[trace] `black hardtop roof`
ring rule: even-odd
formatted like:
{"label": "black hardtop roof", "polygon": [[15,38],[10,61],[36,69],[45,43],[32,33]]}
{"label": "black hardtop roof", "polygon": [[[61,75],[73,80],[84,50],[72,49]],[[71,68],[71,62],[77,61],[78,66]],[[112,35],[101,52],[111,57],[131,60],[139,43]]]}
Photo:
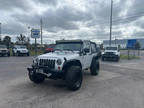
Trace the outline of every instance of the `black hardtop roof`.
{"label": "black hardtop roof", "polygon": [[82,43],[84,41],[80,40],[57,40],[56,43],[74,43],[72,42],[76,43],[74,42],[78,43]]}
{"label": "black hardtop roof", "polygon": [[82,43],[86,41],[90,41],[88,40],[82,40],[78,39],[76,40],[58,40],[57,39],[56,44],[59,43],[74,43],[72,42],[77,43]]}

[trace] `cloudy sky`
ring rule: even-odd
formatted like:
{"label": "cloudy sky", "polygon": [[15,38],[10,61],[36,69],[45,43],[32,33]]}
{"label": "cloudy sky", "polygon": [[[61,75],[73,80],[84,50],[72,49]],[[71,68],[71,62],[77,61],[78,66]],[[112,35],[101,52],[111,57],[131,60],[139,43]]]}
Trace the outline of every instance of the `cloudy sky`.
{"label": "cloudy sky", "polygon": [[[58,39],[89,39],[93,41],[100,42],[106,39],[109,39],[109,28],[110,10],[110,6],[111,0],[0,0],[0,21],[2,24],[2,36],[8,35],[11,36],[13,41],[15,41],[15,37],[22,33],[27,36],[30,36],[30,31],[27,27],[35,28],[39,28],[41,17],[43,20],[43,31],[44,43],[51,43]],[[143,3],[144,5],[144,0],[113,0],[113,37],[114,40],[116,36],[117,39],[124,38],[144,38],[144,8]]]}

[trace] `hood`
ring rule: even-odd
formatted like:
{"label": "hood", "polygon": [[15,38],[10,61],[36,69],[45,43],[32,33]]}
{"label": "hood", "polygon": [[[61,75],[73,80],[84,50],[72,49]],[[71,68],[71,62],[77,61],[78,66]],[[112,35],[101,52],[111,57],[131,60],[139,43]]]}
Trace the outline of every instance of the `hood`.
{"label": "hood", "polygon": [[9,50],[6,48],[0,48],[0,50]]}
{"label": "hood", "polygon": [[106,50],[103,52],[115,52],[115,53],[119,51],[115,50]]}
{"label": "hood", "polygon": [[17,48],[17,50],[26,50],[27,52],[27,49],[25,48]]}
{"label": "hood", "polygon": [[38,56],[38,58],[45,58],[43,59],[49,58],[56,59],[60,58],[63,59],[65,57],[67,60],[77,58],[75,57],[79,56],[78,52],[74,52],[66,51],[68,52],[61,51],[63,52],[52,52],[48,53]]}

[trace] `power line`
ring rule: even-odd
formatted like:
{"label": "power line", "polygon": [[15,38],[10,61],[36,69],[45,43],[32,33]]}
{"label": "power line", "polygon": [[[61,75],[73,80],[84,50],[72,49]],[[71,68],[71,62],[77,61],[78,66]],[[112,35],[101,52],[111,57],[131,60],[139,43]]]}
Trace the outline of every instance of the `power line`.
{"label": "power line", "polygon": [[[120,23],[129,22],[133,21],[129,19],[132,19],[144,16],[144,14],[136,14],[136,15],[125,17],[122,18],[122,16],[120,20],[120,18],[118,19],[113,19],[113,21],[111,22],[116,23]],[[96,24],[94,25],[96,26],[101,24],[101,25],[105,24],[109,24],[108,20],[106,21],[105,19],[105,22]]]}
{"label": "power line", "polygon": [[136,18],[142,16],[144,16],[144,12],[141,14],[136,14],[132,16],[127,16],[122,18],[122,17],[119,19],[115,19],[112,21],[114,21],[127,20],[127,19]]}

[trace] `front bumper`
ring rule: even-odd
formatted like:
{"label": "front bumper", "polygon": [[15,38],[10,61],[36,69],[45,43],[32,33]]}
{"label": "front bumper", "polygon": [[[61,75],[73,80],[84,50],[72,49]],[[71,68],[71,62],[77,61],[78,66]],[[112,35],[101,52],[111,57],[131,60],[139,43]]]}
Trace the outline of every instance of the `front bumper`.
{"label": "front bumper", "polygon": [[0,55],[5,55],[9,54],[9,52],[5,52],[7,51],[3,52],[0,52]]}
{"label": "front bumper", "polygon": [[30,53],[28,52],[22,52],[18,51],[19,56],[20,55],[24,55]]}
{"label": "front bumper", "polygon": [[118,58],[120,56],[116,55],[112,54],[112,55],[103,54],[102,57],[105,58]]}
{"label": "front bumper", "polygon": [[64,74],[64,72],[63,71],[59,71],[52,69],[48,68],[50,67],[44,66],[37,66],[31,65],[33,66],[26,69],[30,72],[33,72],[35,75],[35,73],[39,73],[43,75],[48,78],[54,79],[63,78]]}

